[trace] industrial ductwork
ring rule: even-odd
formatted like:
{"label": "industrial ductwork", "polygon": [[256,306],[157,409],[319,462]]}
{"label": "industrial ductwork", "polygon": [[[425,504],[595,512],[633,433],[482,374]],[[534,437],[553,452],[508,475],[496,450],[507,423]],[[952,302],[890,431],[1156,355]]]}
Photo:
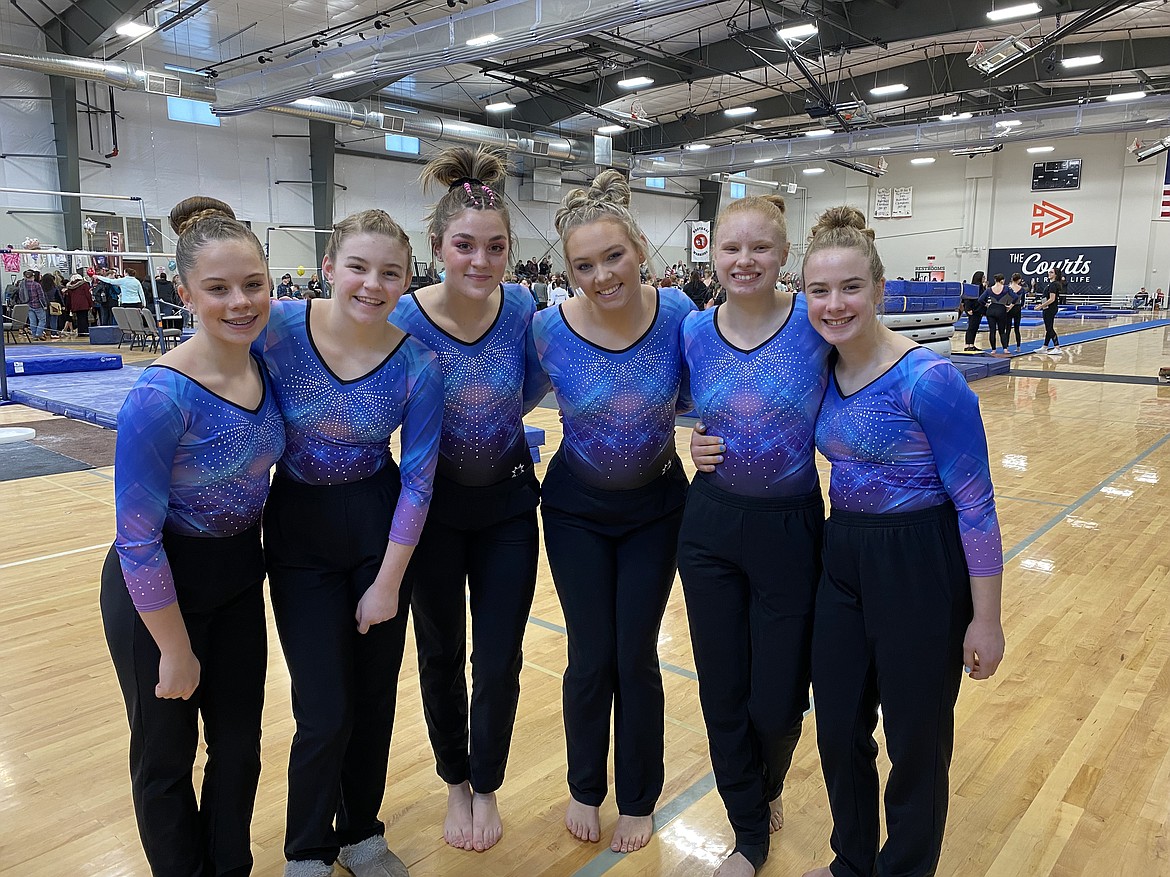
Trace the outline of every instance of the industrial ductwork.
{"label": "industrial ductwork", "polygon": [[1149,97],[1132,103],[1090,103],[1050,109],[923,124],[861,130],[820,137],[798,136],[780,140],[764,140],[695,151],[676,149],[663,153],[647,153],[634,156],[631,163],[633,177],[692,176],[706,177],[713,173],[764,169],[788,164],[848,160],[874,161],[878,155],[983,148],[987,150],[1007,143],[1059,138],[1082,134],[1111,133],[1143,128],[1158,121],[1170,125],[1170,97]]}
{"label": "industrial ductwork", "polygon": [[556,42],[706,5],[710,0],[499,0],[478,9],[392,33],[383,34],[339,48],[324,50],[309,58],[278,65],[267,65],[261,70],[221,80],[213,110],[218,116],[239,114],[354,85],[389,80],[435,68],[480,60],[503,47],[510,51]]}
{"label": "industrial ductwork", "polygon": [[[396,114],[370,104],[352,103],[314,96],[300,99],[286,105],[267,107],[269,111],[361,129],[371,129],[430,140],[492,146],[552,160],[593,162],[593,142],[500,129],[428,114]],[[0,65],[47,74],[94,81],[123,89],[185,98],[213,103],[216,98],[216,86],[206,78],[153,71],[125,62],[107,62],[49,53],[29,53],[10,48],[0,48]]]}

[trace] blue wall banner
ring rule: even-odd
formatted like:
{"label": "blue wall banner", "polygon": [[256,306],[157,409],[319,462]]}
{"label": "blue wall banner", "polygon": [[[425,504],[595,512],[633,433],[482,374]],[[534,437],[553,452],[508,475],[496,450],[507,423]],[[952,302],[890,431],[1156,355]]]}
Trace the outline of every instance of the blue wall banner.
{"label": "blue wall banner", "polygon": [[1010,249],[988,249],[988,282],[996,273],[1002,273],[1008,280],[1015,272],[1027,279],[1045,278],[1050,267],[1061,267],[1068,281],[1068,292],[1077,295],[1107,295],[1112,292],[1116,259],[1116,247],[1058,247],[1044,248],[1023,247]]}

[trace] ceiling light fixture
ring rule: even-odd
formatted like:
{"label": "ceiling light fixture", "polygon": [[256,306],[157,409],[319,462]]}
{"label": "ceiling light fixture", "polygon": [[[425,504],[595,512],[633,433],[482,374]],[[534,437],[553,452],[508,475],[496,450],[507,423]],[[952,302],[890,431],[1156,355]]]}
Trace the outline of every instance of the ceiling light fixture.
{"label": "ceiling light fixture", "polygon": [[911,165],[927,165],[935,163],[936,159],[933,157],[918,157],[910,160]]}
{"label": "ceiling light fixture", "polygon": [[656,81],[650,77],[642,76],[637,76],[630,78],[624,79],[617,81],[617,86],[624,89],[635,89],[651,85]]}
{"label": "ceiling light fixture", "polygon": [[805,136],[810,137],[823,137],[831,135],[835,132],[832,129],[822,128],[820,129],[814,129],[804,132]]}
{"label": "ceiling light fixture", "polygon": [[1141,90],[1107,95],[1105,101],[1112,102],[1130,102],[1139,100],[1146,97],[1146,92]]}
{"label": "ceiling light fixture", "polygon": [[1037,147],[1031,147],[1027,149],[1027,153],[1034,154],[1049,153],[1054,151],[1056,147],[1050,146],[1039,146]]}
{"label": "ceiling light fixture", "polygon": [[1090,66],[1102,63],[1104,58],[1100,55],[1083,56],[1070,58],[1066,58],[1061,61],[1062,66],[1069,69]]}
{"label": "ceiling light fixture", "polygon": [[958,113],[950,113],[942,115],[938,117],[939,121],[960,121],[967,120],[972,118],[972,113],[968,112],[962,112]]}
{"label": "ceiling light fixture", "polygon": [[818,33],[818,26],[814,23],[811,22],[778,29],[777,34],[780,39],[785,42],[806,38],[814,36]]}
{"label": "ceiling light fixture", "polygon": [[1006,128],[1013,128],[1022,125],[1021,120],[1010,119],[1005,120],[999,120],[995,122],[995,127]]}
{"label": "ceiling light fixture", "polygon": [[885,96],[899,94],[908,91],[908,86],[901,83],[875,87],[870,90],[870,94],[874,96]]}
{"label": "ceiling light fixture", "polygon": [[116,34],[130,38],[138,38],[155,30],[153,26],[146,25],[133,21],[129,21],[116,28]]}
{"label": "ceiling light fixture", "polygon": [[772,162],[776,160],[772,158],[760,158],[752,160],[754,164],[763,164]]}
{"label": "ceiling light fixture", "polygon": [[626,129],[623,125],[617,124],[609,124],[597,128],[597,134],[610,135],[624,132]]}
{"label": "ceiling light fixture", "polygon": [[685,149],[689,151],[702,151],[710,149],[710,144],[702,143],[692,143],[684,146]]}
{"label": "ceiling light fixture", "polygon": [[740,107],[728,108],[723,111],[725,116],[734,117],[748,116],[757,112],[757,108],[753,106],[742,106]]}
{"label": "ceiling light fixture", "polygon": [[488,112],[504,112],[515,108],[516,105],[506,100],[501,100],[486,105],[484,109]]}
{"label": "ceiling light fixture", "polygon": [[802,173],[808,175],[814,175],[821,174],[825,172],[825,168],[814,167],[812,168],[806,168],[802,170]]}
{"label": "ceiling light fixture", "polygon": [[1007,7],[997,10],[993,9],[987,13],[987,18],[992,21],[1005,21],[1036,14],[1040,14],[1042,10],[1039,4],[1033,2]]}

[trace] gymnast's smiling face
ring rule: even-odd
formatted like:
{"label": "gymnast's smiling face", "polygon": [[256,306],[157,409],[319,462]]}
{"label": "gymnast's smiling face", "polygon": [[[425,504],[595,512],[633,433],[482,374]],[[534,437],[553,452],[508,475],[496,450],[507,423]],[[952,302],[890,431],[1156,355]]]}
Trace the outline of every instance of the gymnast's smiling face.
{"label": "gymnast's smiling face", "polygon": [[270,309],[270,283],[266,265],[255,244],[239,237],[209,241],[199,249],[190,272],[180,278],[178,290],[184,304],[198,316],[200,328],[219,341],[234,344],[250,345],[258,336],[267,323]]}

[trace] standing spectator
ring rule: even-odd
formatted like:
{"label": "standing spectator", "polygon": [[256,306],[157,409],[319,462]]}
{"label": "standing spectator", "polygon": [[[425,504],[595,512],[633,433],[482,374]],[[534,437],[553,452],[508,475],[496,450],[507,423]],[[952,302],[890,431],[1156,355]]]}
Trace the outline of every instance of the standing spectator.
{"label": "standing spectator", "polygon": [[1154,299],[1154,306],[1155,310],[1159,311],[1163,308],[1165,299],[1164,298],[1164,294],[1162,288],[1157,288]]}
{"label": "standing spectator", "polygon": [[978,271],[973,274],[970,285],[974,287],[973,295],[969,294],[967,284],[963,288],[963,295],[960,301],[959,312],[967,317],[967,327],[965,331],[965,352],[978,352],[976,342],[977,334],[984,316],[983,297],[986,290],[985,285],[985,272]]}
{"label": "standing spectator", "polygon": [[983,299],[989,326],[989,343],[992,355],[996,355],[997,345],[1002,347],[1002,355],[1008,355],[1008,336],[1010,324],[1009,310],[1015,305],[1017,298],[1014,292],[1005,286],[1003,274],[996,274],[993,279],[993,284],[984,295]]}
{"label": "standing spectator", "polygon": [[531,293],[536,302],[537,310],[542,310],[548,307],[549,299],[549,286],[547,276],[543,273],[539,274],[531,285]]}
{"label": "standing spectator", "polygon": [[41,284],[46,303],[47,317],[47,324],[51,334],[57,333],[63,326],[64,305],[60,287],[57,283],[55,275],[51,272],[45,272],[41,278]]}
{"label": "standing spectator", "polygon": [[89,331],[89,313],[94,305],[90,284],[79,274],[73,274],[65,287],[67,300],[66,305],[72,315],[73,324],[78,337],[88,337]]}
{"label": "standing spectator", "polygon": [[572,297],[567,285],[559,275],[549,290],[547,307],[554,308],[567,301]]}
{"label": "standing spectator", "polygon": [[[1067,283],[1061,268],[1051,268],[1047,274],[1048,282],[1041,290],[1037,309],[1041,310],[1045,328],[1045,333],[1042,350],[1050,355],[1060,355],[1059,337],[1055,329],[1054,322],[1060,305],[1066,293]],[[1049,346],[1050,339],[1053,344]]]}
{"label": "standing spectator", "polygon": [[26,270],[18,286],[16,304],[27,303],[29,307],[28,327],[32,334],[33,340],[40,340],[43,336],[47,323],[47,302],[43,288],[36,278],[36,271]]}
{"label": "standing spectator", "polygon": [[538,264],[538,274],[547,277],[551,272],[551,263],[547,256]]}
{"label": "standing spectator", "polygon": [[114,324],[112,308],[118,305],[118,288],[108,282],[105,269],[99,269],[99,273],[95,274],[93,278],[92,291],[98,313],[100,325],[108,326]]}
{"label": "standing spectator", "polygon": [[133,269],[127,268],[123,277],[109,277],[106,282],[119,288],[118,301],[121,307],[145,308],[147,304],[145,293],[141,284],[134,273]]}
{"label": "standing spectator", "polygon": [[687,283],[682,287],[682,292],[690,298],[699,309],[705,309],[711,298],[710,288],[704,283],[699,271],[696,269],[691,271],[690,277]]}

